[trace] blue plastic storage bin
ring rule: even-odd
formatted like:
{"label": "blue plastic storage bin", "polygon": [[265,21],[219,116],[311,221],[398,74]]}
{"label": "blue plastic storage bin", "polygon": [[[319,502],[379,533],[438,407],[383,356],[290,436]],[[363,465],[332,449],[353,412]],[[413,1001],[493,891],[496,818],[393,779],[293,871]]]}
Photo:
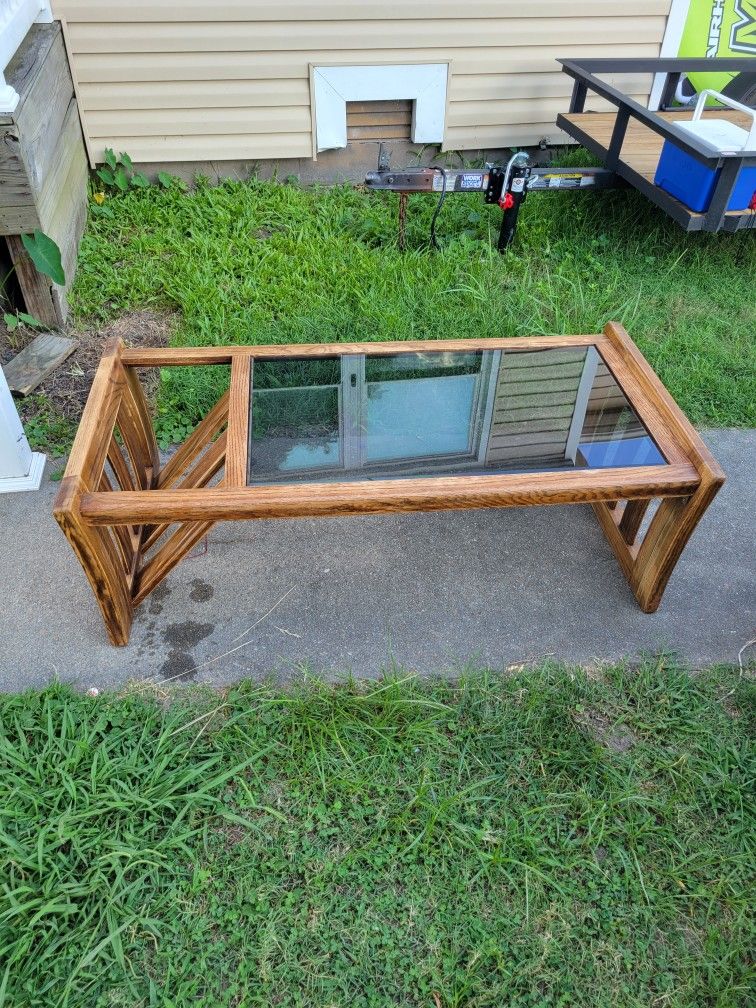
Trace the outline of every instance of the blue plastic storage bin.
{"label": "blue plastic storage bin", "polygon": [[[714,146],[721,152],[738,152],[756,147],[756,112],[715,92],[705,91],[700,95],[691,121],[675,123],[682,129]],[[708,209],[721,169],[709,168],[676,146],[673,141],[665,140],[654,180],[656,184],[678,199],[695,212],[704,212]],[[750,133],[730,121],[710,118],[703,121],[700,117],[707,99],[711,95],[731,106],[754,116],[754,126]],[[739,174],[727,210],[744,210],[748,208],[756,192],[756,167],[744,167]]]}

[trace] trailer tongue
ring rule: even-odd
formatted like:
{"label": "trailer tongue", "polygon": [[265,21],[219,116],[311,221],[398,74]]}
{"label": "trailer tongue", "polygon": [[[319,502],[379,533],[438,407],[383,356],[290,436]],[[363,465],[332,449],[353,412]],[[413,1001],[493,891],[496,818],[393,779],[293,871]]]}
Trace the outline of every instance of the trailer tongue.
{"label": "trailer tongue", "polygon": [[439,167],[406,167],[396,171],[389,167],[384,145],[380,144],[378,169],[366,175],[365,184],[369,189],[398,192],[403,198],[400,202],[400,231],[406,210],[406,196],[412,193],[435,193],[439,195],[439,202],[433,222],[431,241],[435,245],[435,220],[446,196],[457,194],[481,193],[488,204],[498,204],[503,212],[498,244],[499,251],[504,251],[511,243],[515,234],[520,206],[529,191],[556,191],[612,188],[626,184],[611,170],[599,167],[579,168],[571,167],[533,166],[526,152],[515,153],[506,166],[488,165],[481,169],[451,170]]}

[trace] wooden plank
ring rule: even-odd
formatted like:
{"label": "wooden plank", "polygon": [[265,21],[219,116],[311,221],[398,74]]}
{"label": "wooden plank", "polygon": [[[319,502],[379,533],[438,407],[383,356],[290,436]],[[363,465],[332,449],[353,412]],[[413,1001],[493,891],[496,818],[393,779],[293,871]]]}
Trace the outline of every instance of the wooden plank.
{"label": "wooden plank", "polygon": [[122,450],[115,437],[111,436],[106,457],[119,487],[122,490],[132,491],[138,489],[131,471],[128,466]]}
{"label": "wooden plank", "polygon": [[131,458],[133,472],[141,489],[149,489],[154,486],[156,474],[159,468],[159,454],[156,440],[144,393],[136,375],[132,369],[124,369],[123,393],[116,423]]}
{"label": "wooden plank", "polygon": [[52,283],[49,278],[38,272],[26,250],[19,235],[7,235],[5,239],[24,299],[26,311],[44,324],[54,326],[59,325],[58,310],[51,293]]}
{"label": "wooden plank", "polygon": [[189,436],[178,448],[158,474],[156,486],[160,489],[168,489],[176,482],[227,422],[228,416],[229,392],[226,391],[207,415],[195,428]]}
{"label": "wooden plank", "polygon": [[669,465],[559,472],[389,480],[233,488],[213,488],[197,490],[145,491],[113,494],[86,493],[81,504],[82,515],[93,525],[104,525],[263,518],[314,517],[571,503],[653,496],[688,496],[701,482],[693,465]]}
{"label": "wooden plank", "polygon": [[[129,585],[136,566],[138,549],[131,537],[131,528],[127,526],[114,526],[110,531],[114,542],[120,555],[122,568],[128,573],[127,578]],[[114,488],[106,472],[102,472],[98,491],[115,492]]]}
{"label": "wooden plank", "polygon": [[248,453],[248,432],[250,420],[250,403],[252,368],[252,360],[250,356],[234,357],[232,363],[229,396],[225,482],[227,486],[234,488],[246,486],[247,481]]}
{"label": "wooden plank", "polygon": [[569,346],[604,346],[605,338],[599,335],[539,336],[479,339],[369,342],[365,343],[324,343],[293,345],[260,345],[154,348],[122,348],[121,359],[125,365],[146,367],[165,366],[186,366],[206,364],[230,364],[235,357],[247,355],[257,358],[277,358],[281,357],[304,358],[338,356],[342,354],[366,354],[376,356],[391,356],[397,354],[435,351],[512,350],[535,350]]}
{"label": "wooden plank", "polygon": [[48,174],[56,167],[58,139],[64,127],[64,122],[74,95],[72,82],[60,28],[57,24],[54,39],[42,62],[29,90],[23,95],[15,114],[16,126],[24,151],[24,157],[29,170],[30,178],[38,197],[44,187]]}
{"label": "wooden plank", "polygon": [[347,115],[346,119],[348,128],[375,126],[410,126],[412,119],[412,111],[402,112],[350,112],[347,104]]}
{"label": "wooden plank", "polygon": [[14,234],[27,233],[42,227],[36,204],[43,185],[54,164],[54,148],[73,91],[59,25],[33,25],[6,71],[6,78],[19,94],[19,105],[11,117],[4,117],[7,121],[0,140],[0,234]]}
{"label": "wooden plank", "polygon": [[634,544],[642,523],[644,517],[651,501],[649,500],[638,499],[633,501],[627,501],[623,509],[619,523],[619,530],[625,542],[631,546]]}
{"label": "wooden plank", "polygon": [[615,515],[616,510],[615,502],[593,502],[592,506],[604,533],[617,558],[624,575],[634,590],[633,579],[635,564],[634,548],[628,546],[618,528],[618,521]]}
{"label": "wooden plank", "polygon": [[144,566],[136,575],[134,586],[133,604],[138,605],[146,598],[195,545],[208,533],[216,522],[212,520],[206,522],[182,524],[161,548]]}
{"label": "wooden plank", "polygon": [[60,35],[60,26],[54,22],[50,24],[33,24],[6,67],[5,74],[6,81],[19,93],[19,104],[14,113],[2,117],[4,121],[15,121],[20,107],[26,96],[32,89],[36,80],[40,74],[48,53]]}
{"label": "wooden plank", "polygon": [[77,340],[66,338],[53,333],[42,333],[37,336],[7,364],[3,368],[9,388],[23,395],[27,395],[41,384],[43,380],[63,362],[79,345]]}
{"label": "wooden plank", "polygon": [[17,128],[12,123],[3,129],[0,138],[0,227],[3,233],[23,233],[34,230],[38,226],[38,219],[35,203],[35,194],[29,172],[25,161]]}
{"label": "wooden plank", "polygon": [[51,296],[59,325],[64,322],[68,314],[67,292],[74,282],[78,260],[78,248],[86,221],[88,169],[85,149],[75,99],[71,99],[62,130],[55,147],[55,166],[48,174],[39,201],[40,227],[59,245],[66,281],[63,286],[51,285]]}
{"label": "wooden plank", "polygon": [[[82,520],[80,509],[81,494],[86,485],[80,477],[69,474],[63,478],[54,506],[54,515],[78,558],[97,599],[110,640],[115,645],[122,646],[127,643],[133,614],[130,586],[109,529],[94,528]],[[115,497],[119,494],[107,493],[106,497]],[[99,485],[101,472],[95,484]],[[102,398],[98,391],[98,402]]]}
{"label": "wooden plank", "polygon": [[638,602],[644,612],[651,613],[657,610],[668,581],[687,542],[724,481],[724,476],[706,472],[697,491],[689,498],[667,498],[662,500],[637,551],[632,583]]}
{"label": "wooden plank", "polygon": [[122,368],[118,366],[122,343],[117,338],[107,341],[86,402],[68,461],[65,476],[78,477],[84,489],[90,489],[98,483],[106,458],[122,395],[125,378]]}
{"label": "wooden plank", "polygon": [[353,117],[361,115],[396,114],[412,115],[413,105],[413,99],[393,99],[389,100],[346,101],[347,122],[351,121]]}
{"label": "wooden plank", "polygon": [[[669,440],[669,434],[676,438],[679,446],[675,456],[690,459],[701,474],[721,485],[724,480],[724,473],[696,430],[659,379],[624,328],[619,323],[609,322],[603,329],[612,346],[604,348],[613,356],[615,351],[620,360],[613,371],[623,389],[630,385],[630,376],[636,380],[632,383],[641,393],[637,396],[632,394],[628,396],[636,412],[660,444]],[[660,426],[664,427],[666,436],[662,439],[656,437]],[[660,422],[652,422],[650,410],[654,411]]]}
{"label": "wooden plank", "polygon": [[410,124],[400,126],[382,125],[360,126],[349,126],[347,132],[347,137],[348,141],[358,141],[377,140],[381,139],[388,140],[407,140],[411,139]]}
{"label": "wooden plank", "polygon": [[[223,467],[226,461],[227,435],[224,431],[207,449],[192,468],[190,472],[186,473],[175,485],[176,489],[196,489],[204,487],[212,480]],[[154,544],[170,527],[170,522],[151,526],[142,526],[145,532],[143,546],[145,552],[151,548]]]}

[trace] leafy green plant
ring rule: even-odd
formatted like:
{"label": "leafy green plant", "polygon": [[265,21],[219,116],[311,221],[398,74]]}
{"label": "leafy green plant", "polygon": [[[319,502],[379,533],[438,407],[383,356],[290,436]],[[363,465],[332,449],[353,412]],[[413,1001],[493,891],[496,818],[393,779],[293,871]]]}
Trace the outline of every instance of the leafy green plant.
{"label": "leafy green plant", "polygon": [[159,186],[166,190],[177,189],[182,191],[186,191],[186,184],[181,178],[162,171],[159,171],[156,176]]}
{"label": "leafy green plant", "polygon": [[21,325],[26,325],[35,328],[44,328],[44,324],[34,316],[24,312],[19,311],[15,313],[3,312],[3,318],[9,332],[13,332]]}
{"label": "leafy green plant", "polygon": [[148,179],[143,173],[134,171],[132,160],[128,154],[124,152],[116,155],[112,148],[107,148],[104,153],[105,164],[96,170],[96,175],[102,183],[109,191],[122,194],[127,192],[131,189],[141,189],[148,188],[150,184]]}
{"label": "leafy green plant", "polygon": [[[21,235],[23,245],[37,270],[51,279],[54,283],[63,286],[66,281],[59,245],[49,236],[38,229],[31,234]],[[9,332],[14,332],[21,324],[36,328],[45,328],[45,324],[27,312],[3,312],[3,318]],[[0,296],[4,302],[8,300],[5,288],[8,278],[16,267],[14,266],[3,279],[1,287]]]}
{"label": "leafy green plant", "polygon": [[65,284],[65,275],[62,265],[60,248],[55,241],[42,231],[36,229],[32,235],[24,234],[22,240],[24,246],[38,271],[49,277],[57,284],[61,286]]}
{"label": "leafy green plant", "polygon": [[48,452],[54,456],[63,456],[69,451],[76,431],[76,424],[59,411],[44,393],[37,393],[24,397],[20,406],[26,436],[32,449]]}

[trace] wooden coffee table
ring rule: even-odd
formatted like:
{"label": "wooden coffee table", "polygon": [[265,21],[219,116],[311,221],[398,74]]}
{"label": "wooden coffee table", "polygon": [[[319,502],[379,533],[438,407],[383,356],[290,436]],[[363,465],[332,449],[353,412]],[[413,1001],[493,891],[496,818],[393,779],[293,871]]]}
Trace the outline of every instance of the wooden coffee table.
{"label": "wooden coffee table", "polygon": [[[725,476],[697,434],[621,326],[609,322],[602,334],[564,337],[322,345],[128,349],[118,340],[107,346],[94,381],[55,505],[55,516],[81,562],[99,604],[112,643],[127,644],[134,610],[217,521],[576,503],[591,503],[642,610],[654,612],[682,550]],[[161,463],[150,414],[136,369],[230,365],[229,387],[168,461]]]}

